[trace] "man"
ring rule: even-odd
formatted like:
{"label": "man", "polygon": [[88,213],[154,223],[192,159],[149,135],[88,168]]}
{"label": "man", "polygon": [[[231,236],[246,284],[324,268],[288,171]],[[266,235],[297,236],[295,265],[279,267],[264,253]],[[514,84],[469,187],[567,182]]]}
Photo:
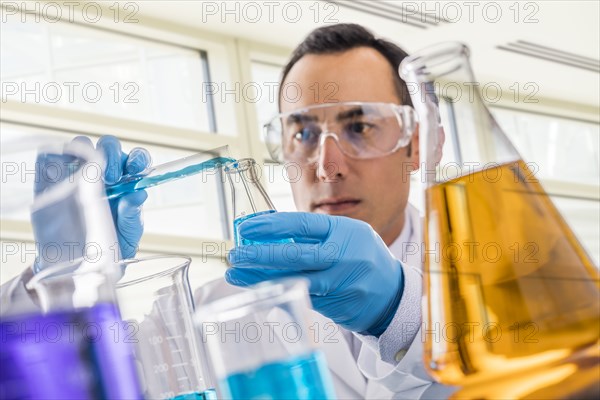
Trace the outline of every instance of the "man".
{"label": "man", "polygon": [[[243,286],[282,276],[299,275],[309,279],[311,299],[316,310],[343,327],[336,349],[330,344],[322,344],[334,377],[337,397],[345,398],[410,398],[448,396],[453,389],[433,384],[422,367],[422,342],[419,334],[421,290],[421,255],[417,254],[408,257],[402,252],[405,242],[421,244],[421,223],[417,212],[408,202],[410,173],[419,167],[419,139],[410,108],[411,102],[406,85],[396,72],[406,53],[392,43],[376,38],[362,27],[352,24],[340,24],[316,29],[297,47],[283,73],[281,88],[292,82],[301,94],[300,99],[289,99],[280,91],[280,114],[268,127],[267,142],[273,158],[296,163],[302,167],[301,179],[291,184],[294,200],[299,211],[314,213],[278,213],[250,219],[240,225],[240,235],[252,241],[294,237],[300,257],[288,257],[269,244],[233,249],[229,258],[233,268],[227,271],[226,278],[229,283]],[[336,216],[324,218],[317,214]]]}

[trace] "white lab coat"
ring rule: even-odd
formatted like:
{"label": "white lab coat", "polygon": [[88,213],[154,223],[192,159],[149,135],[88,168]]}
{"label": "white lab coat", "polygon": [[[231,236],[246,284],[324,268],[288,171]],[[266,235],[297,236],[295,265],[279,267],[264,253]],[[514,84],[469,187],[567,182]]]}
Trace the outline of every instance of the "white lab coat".
{"label": "white lab coat", "polygon": [[[393,399],[446,398],[456,389],[434,383],[423,368],[421,335],[418,331],[421,321],[421,304],[422,284],[421,275],[422,223],[417,209],[410,205],[406,208],[406,220],[404,229],[396,240],[389,248],[393,255],[400,260],[404,268],[404,291],[398,310],[389,327],[379,338],[356,334],[335,325],[332,321],[316,312],[313,312],[310,326],[319,326],[320,348],[325,355],[333,380],[337,398],[342,399]],[[203,303],[234,293],[240,290],[227,284],[224,279],[219,279],[205,285],[194,294],[197,306],[201,307]],[[337,328],[333,335],[332,324]]]}

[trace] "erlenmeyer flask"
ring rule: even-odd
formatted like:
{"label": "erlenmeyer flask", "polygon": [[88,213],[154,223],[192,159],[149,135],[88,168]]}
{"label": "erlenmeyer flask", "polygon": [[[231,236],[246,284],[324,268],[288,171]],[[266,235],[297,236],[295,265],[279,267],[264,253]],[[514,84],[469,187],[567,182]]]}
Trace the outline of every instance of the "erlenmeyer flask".
{"label": "erlenmeyer flask", "polygon": [[[238,226],[246,220],[259,215],[277,212],[267,193],[260,182],[260,177],[258,168],[254,159],[250,158],[244,158],[228,164],[224,168],[228,180],[230,184],[232,201],[234,245],[236,246],[252,244],[256,242],[241,238],[238,232]],[[288,243],[293,241],[290,239],[273,241],[279,243]]]}
{"label": "erlenmeyer flask", "polygon": [[[436,379],[445,384],[467,385],[560,364],[579,352],[595,348],[587,359],[592,368],[598,367],[599,311],[598,271],[558,212],[534,175],[494,120],[481,98],[470,66],[468,48],[458,42],[434,46],[407,58],[400,67],[401,74],[411,89],[411,95],[419,116],[421,175],[425,184],[426,205],[423,328],[425,366]],[[558,378],[546,373],[544,386],[553,385]]]}

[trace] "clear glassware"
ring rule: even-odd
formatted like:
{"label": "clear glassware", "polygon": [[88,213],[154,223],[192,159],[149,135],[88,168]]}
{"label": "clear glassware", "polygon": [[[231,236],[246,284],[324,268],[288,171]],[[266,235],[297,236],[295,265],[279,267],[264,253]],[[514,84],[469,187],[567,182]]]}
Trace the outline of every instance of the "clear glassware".
{"label": "clear glassware", "polygon": [[[2,338],[0,349],[0,392],[3,398],[35,399],[40,398],[82,398],[89,399],[122,398],[141,399],[141,393],[130,346],[121,340],[121,321],[114,290],[118,269],[111,247],[116,244],[116,235],[103,189],[103,182],[94,175],[103,163],[101,156],[90,147],[77,143],[45,138],[38,140],[24,138],[18,143],[2,143],[3,172],[7,172],[2,191],[2,218],[21,220],[32,227],[37,247],[35,267],[2,287],[2,304],[0,308],[0,327]],[[3,253],[3,268],[7,267]]]}
{"label": "clear glassware", "polygon": [[195,313],[194,322],[202,335],[219,388],[219,398],[228,399],[270,398],[293,399],[335,399],[332,381],[324,356],[318,349],[308,329],[308,313],[311,308],[306,281],[301,279],[285,279],[259,284],[248,290],[203,304]]}
{"label": "clear glassware", "polygon": [[228,152],[228,146],[222,146],[209,150],[200,152],[193,155],[159,165],[155,166],[151,166],[147,169],[137,174],[133,175],[124,176],[116,183],[107,187],[106,192],[109,199],[115,198],[124,194],[146,189],[158,185],[198,174],[204,171],[220,168],[226,163],[233,162],[234,160],[226,156]]}
{"label": "clear glassware", "polygon": [[119,258],[117,236],[108,204],[104,196],[104,185],[102,177],[103,156],[89,145],[76,141],[66,142],[61,139],[41,136],[26,138],[18,142],[2,142],[2,159],[3,177],[0,206],[2,219],[19,221],[32,229],[37,248],[37,256],[34,269],[37,273],[46,267],[83,258],[108,265]]}
{"label": "clear glassware", "polygon": [[142,380],[144,397],[154,399],[199,400],[215,399],[215,392],[205,378],[206,367],[202,348],[193,326],[192,315],[194,309],[188,277],[190,258],[178,256],[159,256],[144,259],[123,261],[122,267],[124,274],[116,286],[123,318],[131,328],[130,337],[135,344],[134,352]]}
{"label": "clear glassware", "polygon": [[[425,245],[423,327],[425,365],[436,379],[443,383],[455,385],[469,385],[474,391],[469,395],[480,398],[490,395],[492,388],[506,387],[505,395],[530,393],[561,383],[563,392],[571,388],[575,393],[598,376],[599,304],[599,278],[598,271],[548,197],[532,171],[525,163],[489,112],[480,94],[470,65],[468,47],[459,43],[445,43],[415,53],[401,64],[400,73],[411,89],[411,96],[419,117],[421,176],[425,186]],[[510,383],[498,384],[504,376],[516,379],[516,373],[531,377],[528,387],[521,382],[520,392]],[[567,381],[577,373],[582,379]],[[567,364],[567,370],[558,373]]]}
{"label": "clear glassware", "polygon": [[114,263],[108,265],[81,259],[71,263],[65,263],[46,268],[37,274],[27,283],[27,287],[41,307],[42,312],[26,313],[2,321],[3,334],[9,329],[19,326],[13,336],[9,335],[9,343],[3,343],[3,365],[14,366],[20,386],[10,383],[13,388],[25,389],[28,393],[24,398],[82,398],[91,399],[124,398],[143,399],[133,356],[133,348],[127,340],[116,299]]}
{"label": "clear glassware", "polygon": [[[277,212],[273,204],[266,191],[260,182],[260,175],[258,167],[254,159],[250,158],[244,158],[225,165],[224,170],[230,185],[232,201],[234,244],[237,246],[258,243],[240,237],[238,230],[239,225],[246,220],[260,215]],[[289,243],[294,241],[292,239],[276,240],[275,243]]]}

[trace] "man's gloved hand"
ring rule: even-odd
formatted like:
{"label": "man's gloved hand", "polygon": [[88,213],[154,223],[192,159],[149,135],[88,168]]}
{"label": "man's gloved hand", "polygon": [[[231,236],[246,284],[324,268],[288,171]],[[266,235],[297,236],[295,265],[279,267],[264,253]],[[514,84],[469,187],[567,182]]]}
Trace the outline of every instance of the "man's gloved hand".
{"label": "man's gloved hand", "polygon": [[[147,198],[147,193],[143,190],[110,200],[110,206],[117,233],[121,255],[122,259],[134,257],[143,232],[143,225],[141,211],[142,205]],[[149,152],[145,149],[136,147],[128,155],[122,151],[120,142],[116,137],[108,135],[102,137],[98,140],[96,148],[102,152],[106,161],[106,167],[104,171],[104,180],[107,185],[115,184],[125,175],[132,175],[141,172],[151,164],[151,158]]]}
{"label": "man's gloved hand", "polygon": [[[76,198],[67,196],[59,202],[53,203],[32,213],[32,222],[35,239],[39,249],[34,268],[36,273],[52,264],[67,261],[82,256],[89,239],[87,235],[90,228],[85,226],[86,219]],[[143,231],[141,216],[141,205],[148,196],[143,190],[110,201],[110,206],[116,230],[121,258],[129,258],[134,256]],[[151,161],[147,150],[136,148],[128,155],[122,152],[120,142],[114,136],[105,136],[99,139],[96,150],[103,152],[106,165],[102,165],[105,182],[111,184],[119,180],[122,175],[138,173],[145,169]],[[75,173],[73,168],[82,161],[68,151],[63,154],[43,153],[38,154],[36,162],[36,178],[34,186],[34,196],[39,195]],[[89,138],[81,136],[72,140],[79,145],[88,146],[93,152],[93,143]]]}
{"label": "man's gloved hand", "polygon": [[296,243],[269,243],[236,247],[229,253],[229,260],[232,266],[226,273],[226,280],[233,285],[246,286],[267,280],[290,276],[302,276],[310,281],[309,291],[314,308],[328,318],[352,331],[378,336],[383,333],[391,321],[399,305],[403,290],[403,275],[401,263],[394,258],[383,241],[367,223],[349,218],[308,213],[285,213],[281,212],[258,216],[243,222],[239,227],[241,236],[250,240],[264,242],[293,238]]}

